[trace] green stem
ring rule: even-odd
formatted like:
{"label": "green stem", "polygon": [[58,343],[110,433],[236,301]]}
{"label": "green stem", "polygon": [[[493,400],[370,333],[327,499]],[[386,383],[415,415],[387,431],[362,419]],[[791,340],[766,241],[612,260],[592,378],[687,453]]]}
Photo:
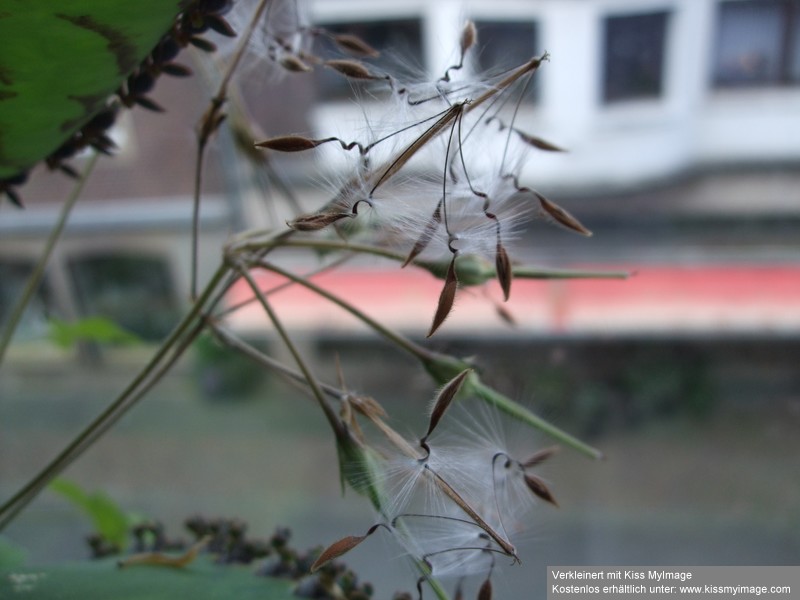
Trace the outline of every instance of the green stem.
{"label": "green stem", "polygon": [[539,430],[560,442],[594,459],[601,459],[605,457],[602,452],[586,444],[578,439],[546,421],[526,408],[480,381],[476,375],[471,382],[471,389],[481,399],[513,417]]}
{"label": "green stem", "polygon": [[[257,261],[259,266],[296,282],[345,310],[422,362],[425,367],[438,383],[443,384],[469,365],[457,358],[429,351],[367,316],[357,308],[313,283],[266,261]],[[588,445],[539,417],[518,403],[480,382],[476,374],[471,379],[474,393],[487,402],[494,405],[511,416],[540,430],[566,445],[586,455],[596,459],[603,458],[602,452]]]}
{"label": "green stem", "polygon": [[293,357],[325,415],[337,436],[345,434],[344,429],[340,419],[328,402],[319,384],[274,311],[271,305],[261,291],[247,268],[242,265],[235,265],[238,271],[252,289],[262,307],[265,311],[282,340]]}
{"label": "green stem", "polygon": [[[184,335],[199,316],[203,308],[229,269],[223,265],[218,270],[201,295],[184,318],[175,328],[148,363],[115,400],[80,433],[46,466],[26,485],[0,507],[0,532],[4,529],[22,509],[29,504],[48,483],[62,472],[103,434],[153,386],[159,381],[202,327],[201,323],[196,324],[197,329],[188,336]],[[168,360],[165,368],[156,369],[161,366],[162,361],[175,346],[179,347]],[[219,294],[214,301],[219,299]]]}
{"label": "green stem", "polygon": [[536,268],[524,266],[515,266],[513,269],[513,274],[515,278],[528,279],[579,279],[583,278],[606,279],[627,279],[631,273],[624,271],[593,271],[565,269],[552,269]]}
{"label": "green stem", "polygon": [[305,287],[348,312],[391,341],[415,357],[423,361],[431,360],[432,353],[426,349],[420,346],[368,316],[358,309],[344,300],[311,282],[305,279],[268,262],[264,261],[256,261],[257,265],[293,281]]}
{"label": "green stem", "polygon": [[45,247],[41,254],[33,271],[27,281],[22,294],[11,312],[0,342],[0,365],[27,306],[40,286],[45,270],[54,249],[65,227],[72,209],[77,201],[86,183],[98,160],[99,154],[95,152],[91,156],[87,165],[69,196],[62,206],[58,219],[48,236]]}
{"label": "green stem", "polygon": [[199,216],[202,180],[202,167],[206,148],[209,140],[220,124],[219,115],[221,109],[226,100],[227,89],[233,75],[245,53],[250,40],[270,0],[260,0],[246,29],[240,38],[234,54],[224,73],[218,90],[200,121],[195,165],[192,224],[191,259],[190,289],[191,299],[195,300],[197,288],[199,243]]}

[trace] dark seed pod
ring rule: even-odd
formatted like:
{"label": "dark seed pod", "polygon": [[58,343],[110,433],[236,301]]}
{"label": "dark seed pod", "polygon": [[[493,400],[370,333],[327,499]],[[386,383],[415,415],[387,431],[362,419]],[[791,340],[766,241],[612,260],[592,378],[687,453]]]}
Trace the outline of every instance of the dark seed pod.
{"label": "dark seed pod", "polygon": [[188,39],[188,43],[189,43],[201,50],[207,52],[214,52],[217,48],[215,44],[209,41],[202,38],[195,36],[193,36]]}
{"label": "dark seed pod", "polygon": [[165,63],[160,67],[162,72],[169,75],[177,77],[186,77],[192,75],[192,72],[190,68],[184,65],[177,63]]}
{"label": "dark seed pod", "polygon": [[148,110],[155,112],[165,112],[165,109],[158,104],[154,101],[146,97],[140,96],[142,97],[135,97],[134,102],[139,105]]}
{"label": "dark seed pod", "polygon": [[90,128],[95,131],[104,131],[110,128],[115,123],[117,112],[116,108],[109,108],[102,111],[93,117],[85,127],[85,128]]}
{"label": "dark seed pod", "polygon": [[162,39],[153,51],[151,55],[154,62],[157,63],[165,63],[170,61],[178,55],[181,49],[180,46],[174,38],[167,36]]}
{"label": "dark seed pod", "polygon": [[199,4],[199,10],[206,14],[222,14],[228,12],[233,5],[232,0],[202,0]]}
{"label": "dark seed pod", "polygon": [[223,17],[215,15],[206,15],[205,20],[209,27],[214,31],[226,37],[236,37],[236,32],[230,24]]}
{"label": "dark seed pod", "polygon": [[149,73],[140,71],[129,76],[127,82],[128,91],[130,95],[135,96],[143,95],[150,91],[153,87],[156,79]]}

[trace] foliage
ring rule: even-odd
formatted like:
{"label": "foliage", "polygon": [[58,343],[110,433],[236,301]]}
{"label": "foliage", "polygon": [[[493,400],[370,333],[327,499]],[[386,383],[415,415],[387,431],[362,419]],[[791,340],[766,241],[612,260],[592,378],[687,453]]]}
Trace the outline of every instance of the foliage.
{"label": "foliage", "polygon": [[104,492],[88,493],[74,482],[60,478],[50,483],[50,489],[65,498],[87,515],[91,519],[95,531],[99,534],[108,542],[121,549],[125,548],[128,543],[128,531],[131,525],[131,518]]}
{"label": "foliage", "polygon": [[67,322],[56,319],[51,319],[49,336],[52,342],[63,348],[68,348],[84,342],[92,342],[100,344],[121,345],[140,344],[141,340],[134,334],[124,329],[109,319],[102,317],[90,317],[71,322]]}
{"label": "foliage", "polygon": [[289,600],[295,597],[291,583],[284,580],[271,578],[256,578],[250,569],[239,566],[218,565],[206,557],[196,561],[185,569],[174,569],[151,567],[133,567],[119,570],[115,561],[67,564],[50,567],[0,569],[0,597],[7,598],[23,597],[31,600],[54,600],[60,598],[114,598],[120,600],[172,600],[176,598],[189,598],[204,600],[226,598],[270,600]]}
{"label": "foliage", "polygon": [[55,150],[78,129],[105,107],[109,97],[154,47],[173,21],[181,4],[180,0],[143,0],[135,3],[103,0],[83,0],[79,2],[65,2],[58,0],[7,0],[3,5],[0,20],[0,39],[4,40],[0,60],[0,180],[25,170]]}

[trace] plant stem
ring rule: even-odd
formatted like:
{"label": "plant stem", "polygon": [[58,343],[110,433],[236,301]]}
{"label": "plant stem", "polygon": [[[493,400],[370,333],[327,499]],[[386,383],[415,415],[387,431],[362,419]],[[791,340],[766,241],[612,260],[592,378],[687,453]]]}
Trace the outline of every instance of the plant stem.
{"label": "plant stem", "polygon": [[226,100],[228,85],[246,50],[253,33],[265,10],[270,0],[261,0],[256,8],[245,32],[240,39],[234,54],[224,73],[217,92],[200,121],[195,166],[192,225],[190,292],[192,301],[196,298],[198,269],[199,235],[199,216],[202,181],[202,167],[206,148],[209,140],[222,121],[221,109]]}
{"label": "plant stem", "polygon": [[293,357],[325,415],[337,436],[345,434],[341,420],[328,402],[319,384],[283,326],[270,304],[255,282],[247,267],[243,265],[235,265],[238,271],[251,288],[270,319],[282,340]]}
{"label": "plant stem", "polygon": [[27,280],[24,290],[11,312],[6,326],[0,339],[0,364],[2,364],[6,351],[21,320],[27,306],[40,286],[45,270],[54,249],[65,227],[72,209],[77,201],[89,176],[93,170],[99,157],[99,153],[93,152],[86,166],[72,191],[62,206],[58,219],[48,236],[45,247],[40,255],[33,271]]}
{"label": "plant stem", "polygon": [[[0,507],[0,532],[4,529],[22,509],[29,504],[48,483],[65,469],[98,439],[115,422],[144,396],[164,375],[205,324],[196,321],[204,307],[228,271],[228,266],[221,266],[183,320],[176,326],[148,363],[115,400],[80,433],[46,466],[26,485]],[[178,347],[167,360],[166,366],[161,364],[174,347]],[[194,323],[196,329],[185,335]],[[217,295],[213,302],[217,302],[221,296]]]}
{"label": "plant stem", "polygon": [[433,353],[415,343],[378,322],[344,300],[313,283],[305,279],[266,261],[255,261],[258,266],[294,281],[333,303],[353,315],[371,328],[415,357],[423,361],[431,360]]}
{"label": "plant stem", "polygon": [[[256,261],[259,266],[294,281],[319,295],[348,312],[422,362],[438,383],[443,384],[469,365],[453,357],[429,351],[369,317],[357,308],[313,283],[266,261]],[[602,452],[582,442],[573,436],[542,419],[526,408],[481,382],[475,374],[470,378],[473,392],[481,398],[513,417],[539,430],[570,447],[592,458],[599,459],[603,457]]]}
{"label": "plant stem", "polygon": [[539,430],[560,442],[594,459],[601,459],[605,457],[602,452],[588,445],[571,435],[551,424],[516,402],[485,384],[475,377],[471,383],[471,388],[474,393],[483,400],[493,405],[514,418]]}

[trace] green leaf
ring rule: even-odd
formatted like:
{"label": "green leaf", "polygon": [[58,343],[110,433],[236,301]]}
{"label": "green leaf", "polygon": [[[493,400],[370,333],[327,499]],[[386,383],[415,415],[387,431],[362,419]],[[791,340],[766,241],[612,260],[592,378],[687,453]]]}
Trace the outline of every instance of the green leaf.
{"label": "green leaf", "polygon": [[79,598],[85,600],[173,600],[177,598],[190,598],[194,600],[221,600],[231,598],[238,600],[297,600],[293,593],[293,583],[287,580],[255,576],[247,567],[215,565],[209,557],[201,557],[183,569],[143,566],[119,569],[114,562],[104,561],[63,565],[32,569],[0,570],[0,598],[18,598],[28,600],[62,600]]}
{"label": "green leaf", "polygon": [[23,565],[26,561],[27,556],[25,550],[14,544],[9,540],[3,536],[0,536],[0,569],[4,569],[17,568]]}
{"label": "green leaf", "polygon": [[170,27],[182,4],[181,0],[25,0],[3,0],[0,10],[0,38],[2,45],[0,56],[0,178],[12,176],[28,168],[55,150],[105,105],[109,97],[150,52]]}
{"label": "green leaf", "polygon": [[59,478],[50,483],[50,489],[64,497],[90,517],[96,531],[108,541],[124,549],[128,540],[128,533],[132,520],[112,499],[102,492],[88,493],[75,483],[64,479]]}
{"label": "green leaf", "polygon": [[66,322],[51,318],[49,336],[56,345],[66,348],[73,346],[80,342],[94,342],[104,344],[128,345],[141,343],[141,339],[134,334],[124,329],[109,319],[102,317],[91,317],[72,322]]}

